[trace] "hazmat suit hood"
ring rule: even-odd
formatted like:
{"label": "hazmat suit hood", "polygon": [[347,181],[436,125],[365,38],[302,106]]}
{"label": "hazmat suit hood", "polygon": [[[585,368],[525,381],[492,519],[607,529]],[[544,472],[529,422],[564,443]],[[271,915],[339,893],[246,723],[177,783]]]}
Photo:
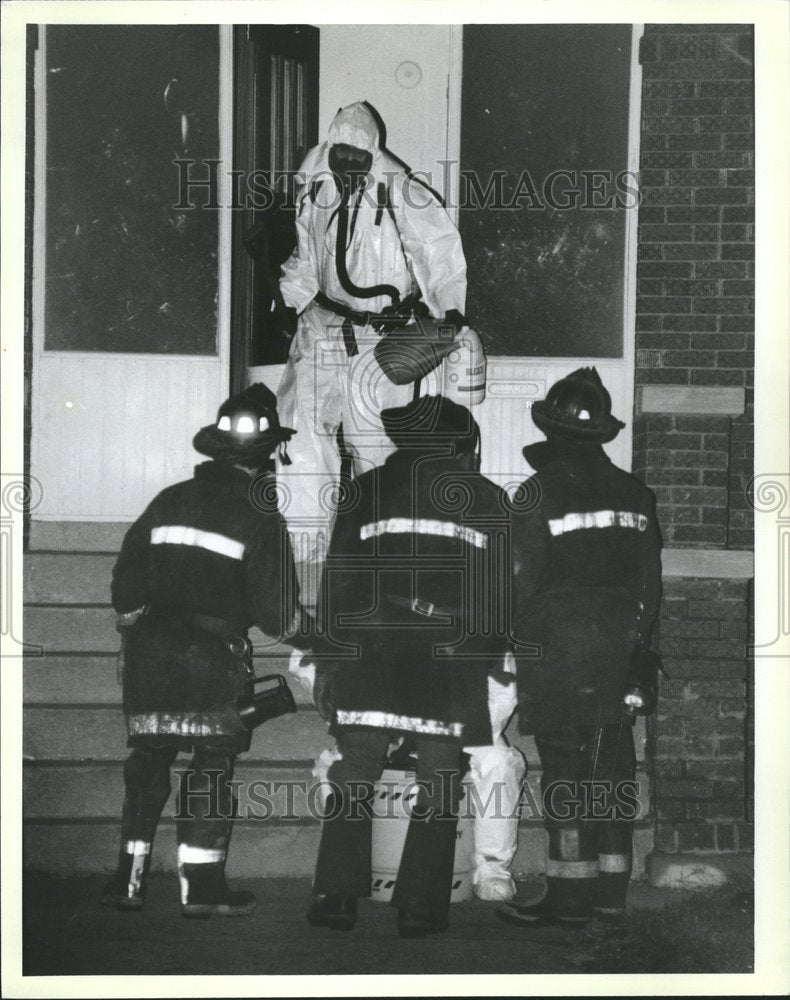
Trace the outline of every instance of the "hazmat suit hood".
{"label": "hazmat suit hood", "polygon": [[364,150],[375,156],[380,147],[380,138],[378,126],[372,113],[362,102],[356,102],[346,107],[339,109],[330,126],[328,134],[328,145],[345,144]]}
{"label": "hazmat suit hood", "polygon": [[[371,154],[374,164],[380,164],[384,156],[381,149],[379,127],[373,114],[363,102],[356,102],[346,107],[339,109],[329,127],[327,139],[308,151],[299,169],[306,180],[313,176],[329,170],[328,152],[333,145],[342,144],[353,146]],[[393,161],[393,168],[397,168]]]}

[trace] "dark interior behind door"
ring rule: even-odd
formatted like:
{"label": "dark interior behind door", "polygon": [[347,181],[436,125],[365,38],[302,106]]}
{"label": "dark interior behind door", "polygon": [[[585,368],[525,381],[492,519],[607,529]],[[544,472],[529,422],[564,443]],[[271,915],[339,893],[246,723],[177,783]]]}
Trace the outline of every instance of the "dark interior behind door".
{"label": "dark interior behind door", "polygon": [[234,170],[239,171],[235,183],[233,238],[231,381],[234,392],[243,387],[248,366],[283,363],[290,345],[272,321],[272,309],[278,295],[277,281],[281,265],[288,256],[295,242],[292,179],[287,175],[298,169],[307,150],[317,142],[319,66],[319,29],[303,25],[249,25],[236,28],[234,42]]}

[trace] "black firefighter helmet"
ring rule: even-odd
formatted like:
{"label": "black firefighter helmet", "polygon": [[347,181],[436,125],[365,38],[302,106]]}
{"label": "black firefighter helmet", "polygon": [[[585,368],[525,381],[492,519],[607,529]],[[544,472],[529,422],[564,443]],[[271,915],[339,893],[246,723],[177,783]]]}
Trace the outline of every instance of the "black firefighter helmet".
{"label": "black firefighter helmet", "polygon": [[[278,446],[288,441],[296,431],[280,425],[276,405],[276,395],[262,383],[255,383],[242,392],[228,398],[219,408],[216,423],[205,426],[194,437],[193,446],[197,451],[213,459],[234,464],[257,466],[264,464]],[[287,455],[282,460],[287,463]]]}
{"label": "black firefighter helmet", "polygon": [[613,440],[625,424],[611,414],[611,396],[604,386],[596,369],[592,367],[578,369],[551,386],[544,400],[534,403],[531,409],[532,418],[537,427],[548,437],[552,437],[603,444]]}
{"label": "black firefighter helmet", "polygon": [[413,399],[408,405],[386,409],[381,414],[384,430],[396,447],[429,448],[444,444],[453,444],[457,452],[464,451],[474,452],[479,442],[480,430],[475,419],[467,408],[452,401],[441,395],[429,395]]}

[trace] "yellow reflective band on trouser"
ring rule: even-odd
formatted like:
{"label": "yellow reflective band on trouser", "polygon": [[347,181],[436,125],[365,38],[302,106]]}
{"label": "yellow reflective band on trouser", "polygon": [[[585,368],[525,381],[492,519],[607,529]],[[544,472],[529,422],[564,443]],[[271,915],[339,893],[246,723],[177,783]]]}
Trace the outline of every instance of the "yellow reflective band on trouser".
{"label": "yellow reflective band on trouser", "polygon": [[151,844],[152,843],[140,840],[135,841],[126,841],[124,847],[125,854],[140,855],[148,855],[151,851]]}
{"label": "yellow reflective band on trouser", "polygon": [[599,871],[598,861],[559,861],[548,859],[546,876],[555,878],[578,879],[596,878]]}
{"label": "yellow reflective band on trouser", "polygon": [[631,860],[628,856],[621,854],[599,854],[599,868],[600,872],[610,874],[625,873],[629,871],[631,867]]}
{"label": "yellow reflective band on trouser", "polygon": [[184,844],[178,845],[178,861],[179,865],[188,864],[205,864],[222,862],[225,858],[225,852],[224,848],[205,848]]}

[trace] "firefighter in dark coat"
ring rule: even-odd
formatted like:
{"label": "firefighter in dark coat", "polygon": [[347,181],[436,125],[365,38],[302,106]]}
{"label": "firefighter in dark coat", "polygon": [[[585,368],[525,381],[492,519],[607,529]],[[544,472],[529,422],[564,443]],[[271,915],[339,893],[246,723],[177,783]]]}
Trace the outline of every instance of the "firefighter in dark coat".
{"label": "firefighter in dark coat", "polygon": [[462,746],[492,743],[487,687],[488,671],[501,665],[506,647],[507,623],[499,619],[506,604],[497,588],[508,586],[499,559],[507,547],[508,508],[505,494],[477,471],[478,426],[467,409],[439,396],[428,396],[382,413],[384,426],[397,448],[382,466],[361,475],[339,513],[330,544],[319,604],[326,627],[325,653],[317,660],[317,702],[331,722],[341,756],[328,770],[333,792],[323,825],[314,883],[315,898],[307,917],[311,924],[345,931],[354,926],[358,897],[370,896],[371,827],[369,805],[373,782],[380,777],[390,740],[401,735],[413,737],[418,757],[419,818],[411,818],[393,898],[401,937],[415,937],[447,928],[452,879]]}
{"label": "firefighter in dark coat", "polygon": [[271,454],[294,433],[278,423],[275,395],[259,383],[221,405],[216,424],[205,427],[193,439],[196,450],[214,459],[196,466],[194,478],[161,491],[127,533],[113,573],[112,598],[124,644],[123,707],[132,751],[126,763],[121,849],[115,878],[106,886],[100,902],[128,911],[142,908],[154,831],[170,792],[170,768],[180,751],[194,749],[191,767],[182,773],[177,821],[178,861],[183,916],[240,915],[255,907],[253,893],[229,891],[224,872],[235,802],[230,785],[237,753],[250,748],[250,734],[236,710],[237,699],[250,690],[252,667],[248,628],[255,624],[268,636],[298,643],[298,592],[287,531],[275,505],[255,504],[251,498],[252,477],[271,475]]}
{"label": "firefighter in dark coat", "polygon": [[526,926],[548,923],[571,927],[586,923],[593,912],[604,918],[623,914],[631,868],[632,821],[637,811],[632,720],[623,711],[628,668],[635,648],[649,645],[651,629],[658,612],[661,586],[660,540],[653,493],[635,477],[612,465],[601,445],[612,440],[624,425],[610,414],[611,400],[595,369],[579,369],[551,387],[545,400],[532,406],[532,417],[548,439],[525,448],[524,456],[537,473],[523,484],[515,499],[512,529],[517,571],[513,617],[514,639],[537,647],[537,657],[523,645],[517,655],[521,731],[534,734],[541,761],[544,817],[549,836],[546,897],[534,906],[504,906],[497,914],[507,921]]}

